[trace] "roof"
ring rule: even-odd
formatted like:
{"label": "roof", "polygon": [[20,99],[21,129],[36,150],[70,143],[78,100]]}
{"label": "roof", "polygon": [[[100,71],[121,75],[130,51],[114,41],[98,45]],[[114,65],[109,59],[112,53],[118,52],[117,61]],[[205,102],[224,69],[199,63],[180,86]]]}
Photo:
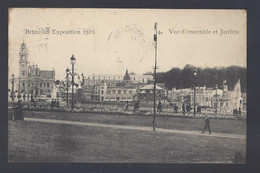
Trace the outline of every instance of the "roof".
{"label": "roof", "polygon": [[40,70],[39,74],[40,72],[40,77],[46,79],[55,79],[55,72],[53,71],[44,70]]}
{"label": "roof", "polygon": [[[150,90],[154,89],[154,84],[150,84],[146,85],[143,87],[139,89],[143,90]],[[163,90],[163,88],[159,87],[160,86],[156,85],[156,90]]]}

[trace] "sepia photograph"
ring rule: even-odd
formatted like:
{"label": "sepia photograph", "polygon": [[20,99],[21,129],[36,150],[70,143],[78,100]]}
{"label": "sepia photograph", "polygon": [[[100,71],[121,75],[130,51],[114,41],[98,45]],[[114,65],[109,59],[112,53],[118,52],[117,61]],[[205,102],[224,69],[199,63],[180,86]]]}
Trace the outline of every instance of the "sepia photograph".
{"label": "sepia photograph", "polygon": [[8,13],[8,162],[75,163],[167,163],[246,164],[247,114],[247,10],[153,9],[61,8],[9,8]]}

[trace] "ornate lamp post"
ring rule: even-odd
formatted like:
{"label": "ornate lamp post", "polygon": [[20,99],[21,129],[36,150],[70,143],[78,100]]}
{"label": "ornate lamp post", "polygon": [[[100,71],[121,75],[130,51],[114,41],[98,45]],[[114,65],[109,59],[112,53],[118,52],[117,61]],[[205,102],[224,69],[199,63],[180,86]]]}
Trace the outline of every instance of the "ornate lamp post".
{"label": "ornate lamp post", "polygon": [[196,99],[196,87],[195,83],[197,74],[197,69],[194,69],[193,73],[194,75],[194,83],[193,87],[194,89],[194,101],[193,99],[194,105],[194,117],[196,114],[196,109],[195,105]]}
{"label": "ornate lamp post", "polygon": [[68,106],[68,97],[69,83],[69,71],[70,71],[67,67],[66,72],[66,96],[67,108]]}
{"label": "ornate lamp post", "polygon": [[217,96],[218,98],[217,90],[218,88],[217,83],[215,87],[216,91],[216,105],[215,112],[216,116],[217,114],[218,109],[217,111],[218,104],[218,100]]}
{"label": "ornate lamp post", "polygon": [[[71,110],[75,109],[74,108],[74,86],[75,84],[74,77],[77,75],[80,81],[80,76],[76,73],[74,71],[74,66],[76,62],[76,59],[73,54],[71,58],[70,57],[70,62],[72,66],[72,70],[70,74],[69,70],[70,71],[67,67],[66,72],[66,77],[67,81],[68,79],[69,74],[72,78],[71,82],[72,86],[72,97]],[[67,89],[68,87],[68,80],[67,82]],[[68,89],[67,92],[68,94]],[[68,101],[68,98],[67,99]]]}
{"label": "ornate lamp post", "polygon": [[14,100],[15,94],[14,89],[15,77],[14,79],[15,75],[13,74],[12,73],[11,85],[12,83],[12,88],[10,96],[12,99],[13,102]]}
{"label": "ornate lamp post", "polygon": [[74,71],[74,66],[76,62],[76,59],[73,54],[71,58],[70,59],[70,60],[72,67],[72,75],[71,73],[72,79],[72,101],[71,110],[73,110],[74,106],[74,74],[75,76]]}

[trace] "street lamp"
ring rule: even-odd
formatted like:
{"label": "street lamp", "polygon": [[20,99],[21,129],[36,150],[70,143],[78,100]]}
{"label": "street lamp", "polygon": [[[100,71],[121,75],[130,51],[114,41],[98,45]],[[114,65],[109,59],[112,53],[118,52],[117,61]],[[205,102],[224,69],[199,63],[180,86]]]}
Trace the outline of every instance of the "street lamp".
{"label": "street lamp", "polygon": [[197,69],[194,69],[193,73],[194,75],[194,86],[193,84],[194,92],[194,117],[196,114],[195,104],[196,98],[196,87],[195,83],[197,74]]}
{"label": "street lamp", "polygon": [[[70,62],[72,66],[72,70],[71,73],[68,71],[70,71],[67,67],[66,71],[67,85],[68,87],[68,76],[71,75],[72,79],[71,81],[72,87],[72,99],[71,110],[73,110],[74,106],[74,84],[75,86],[74,76],[77,75],[80,81],[80,76],[76,73],[74,71],[74,66],[76,62],[76,59],[73,54],[71,58],[70,57]],[[67,91],[68,93],[68,90]]]}
{"label": "street lamp", "polygon": [[15,75],[13,74],[12,73],[11,85],[12,83],[12,88],[10,97],[12,98],[12,101],[14,101],[14,95],[15,97],[14,92],[14,87],[15,77],[14,79]]}
{"label": "street lamp", "polygon": [[71,110],[73,110],[74,106],[74,74],[75,76],[74,71],[74,66],[76,62],[76,59],[73,54],[71,58],[70,59],[70,60],[72,67],[72,75],[71,73],[72,79],[72,99]]}
{"label": "street lamp", "polygon": [[218,103],[217,96],[218,98],[217,90],[218,88],[217,83],[215,87],[216,91],[216,104],[215,113],[217,116],[217,111]]}
{"label": "street lamp", "polygon": [[70,71],[67,67],[66,72],[66,96],[67,108],[68,106],[68,97],[69,83],[69,71]]}
{"label": "street lamp", "polygon": [[153,106],[154,111],[153,120],[153,131],[157,130],[155,128],[156,111],[156,81],[157,83],[156,78],[156,69],[158,68],[157,65],[157,23],[155,23],[154,28],[155,32],[154,36],[155,46],[155,59],[154,74],[154,81],[153,96],[154,101]]}

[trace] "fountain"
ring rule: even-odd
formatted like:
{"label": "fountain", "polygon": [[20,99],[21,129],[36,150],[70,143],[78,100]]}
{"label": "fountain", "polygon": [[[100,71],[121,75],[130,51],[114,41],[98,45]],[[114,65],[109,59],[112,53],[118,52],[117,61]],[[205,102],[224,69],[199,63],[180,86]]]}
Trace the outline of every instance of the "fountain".
{"label": "fountain", "polygon": [[51,95],[52,100],[53,99],[57,99],[57,88],[54,84],[53,89]]}
{"label": "fountain", "polygon": [[240,79],[239,79],[235,86],[231,96],[232,96],[231,100],[233,108],[235,109],[235,108],[239,109],[239,106],[242,110],[241,104],[242,98],[241,90]]}

